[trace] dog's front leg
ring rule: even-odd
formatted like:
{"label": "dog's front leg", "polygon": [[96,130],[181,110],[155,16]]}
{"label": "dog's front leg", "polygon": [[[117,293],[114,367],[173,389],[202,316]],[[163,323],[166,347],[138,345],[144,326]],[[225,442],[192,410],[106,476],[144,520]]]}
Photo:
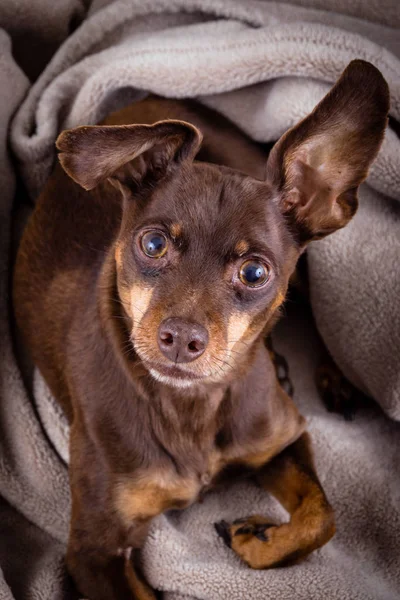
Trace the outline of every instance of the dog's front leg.
{"label": "dog's front leg", "polygon": [[121,517],[113,502],[114,488],[107,466],[103,459],[102,453],[96,451],[86,435],[78,434],[74,426],[71,432],[70,482],[72,499],[71,525],[66,560],[68,569],[80,593],[90,600],[156,600],[156,595],[141,574],[138,553],[146,537],[151,519],[133,519],[129,523]]}
{"label": "dog's front leg", "polygon": [[297,561],[328,542],[335,532],[334,515],[316,474],[313,462],[309,435],[305,432],[298,440],[258,471],[257,478],[261,485],[275,496],[290,514],[290,522],[277,526],[261,516],[248,517],[229,524],[224,521],[216,525],[217,531],[231,548],[252,568],[261,569],[281,566]]}
{"label": "dog's front leg", "polygon": [[97,548],[81,547],[77,549],[75,536],[71,536],[67,556],[67,567],[81,594],[91,600],[156,600],[155,593],[141,575],[135,563],[132,547],[122,551],[120,556],[115,556],[107,553],[105,549],[101,550]]}

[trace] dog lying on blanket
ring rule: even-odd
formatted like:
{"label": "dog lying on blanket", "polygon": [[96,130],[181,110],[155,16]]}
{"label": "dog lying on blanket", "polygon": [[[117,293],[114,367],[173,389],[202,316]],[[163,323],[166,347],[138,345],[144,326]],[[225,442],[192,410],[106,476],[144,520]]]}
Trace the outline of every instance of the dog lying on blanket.
{"label": "dog lying on blanket", "polygon": [[261,516],[243,517],[232,523],[221,521],[215,525],[218,535],[252,568],[263,569],[295,562],[326,543],[335,534],[334,515],[315,472],[305,421],[279,384],[263,339],[276,321],[298,258],[310,240],[322,238],[347,224],[357,210],[357,191],[381,145],[387,120],[389,97],[387,85],[377,68],[358,59],[350,64],[332,89],[311,114],[279,139],[266,162],[265,153],[225,119],[191,101],[175,101],[152,97],[109,116],[102,125],[63,131],[57,141],[60,162],[42,193],[22,239],[15,270],[14,299],[17,321],[33,358],[71,422],[70,467],[72,510],[67,565],[82,595],[94,600],[157,597],[141,573],[138,553],[153,517],[169,509],[183,509],[212,487],[225,484],[240,474],[252,476],[289,511],[290,521],[277,527]]}

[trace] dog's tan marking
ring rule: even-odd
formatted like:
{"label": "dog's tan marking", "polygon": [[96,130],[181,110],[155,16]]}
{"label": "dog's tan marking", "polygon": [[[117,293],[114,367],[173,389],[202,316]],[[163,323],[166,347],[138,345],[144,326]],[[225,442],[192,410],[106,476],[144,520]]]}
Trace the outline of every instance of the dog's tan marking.
{"label": "dog's tan marking", "polygon": [[303,422],[298,424],[298,428],[287,431],[282,431],[279,436],[272,438],[266,447],[258,452],[252,452],[240,458],[240,462],[245,464],[253,469],[257,469],[269,462],[272,458],[280,453],[287,447],[298,439],[305,429],[305,423],[303,419]]}
{"label": "dog's tan marking", "polygon": [[182,234],[182,227],[180,223],[173,223],[170,227],[170,233],[172,237],[173,238],[177,238],[181,236]]}
{"label": "dog's tan marking", "polygon": [[135,333],[139,326],[150,304],[153,292],[153,288],[138,285],[134,285],[131,289],[130,294],[130,303],[132,316],[133,326],[133,333]]}
{"label": "dog's tan marking", "polygon": [[285,298],[285,295],[281,292],[280,291],[272,304],[270,308],[270,311],[273,312],[282,304]]}
{"label": "dog's tan marking", "polygon": [[251,319],[249,315],[242,313],[236,312],[231,314],[228,324],[227,332],[228,348],[230,352],[234,346],[234,345],[241,341],[244,336],[250,325]]}
{"label": "dog's tan marking", "polygon": [[240,240],[236,245],[234,249],[235,254],[236,254],[239,256],[241,256],[248,252],[249,248],[249,243],[244,240]]}
{"label": "dog's tan marking", "polygon": [[122,249],[121,244],[117,244],[115,250],[115,258],[116,264],[118,268],[121,268],[122,264]]}
{"label": "dog's tan marking", "polygon": [[133,598],[140,600],[157,600],[154,592],[143,578],[138,576],[138,574],[133,565],[132,562],[130,553],[125,553],[124,573],[130,588],[133,593]]}
{"label": "dog's tan marking", "polygon": [[168,509],[175,508],[182,508],[195,500],[200,489],[200,483],[194,479],[187,479],[177,478],[172,474],[153,471],[149,476],[131,481],[121,481],[115,485],[115,497],[114,504],[119,514],[127,524],[131,524],[134,519],[143,520],[150,519]]}
{"label": "dog's tan marking", "polygon": [[[316,476],[312,458],[308,435],[304,434],[289,448],[277,457],[267,469],[258,474],[258,482],[280,502],[290,515],[290,521],[276,526],[263,516],[254,515],[228,527],[232,548],[251,568],[262,569],[280,566],[297,562],[314,550],[326,544],[335,532],[334,514]],[[264,531],[265,537],[260,539],[254,532],[253,524],[259,533]]]}
{"label": "dog's tan marking", "polygon": [[121,301],[128,315],[128,316],[132,318],[131,301],[131,293],[129,288],[125,286],[121,285],[118,288],[118,292],[119,298]]}
{"label": "dog's tan marking", "polygon": [[207,472],[202,475],[202,481],[205,485],[209,485],[209,484],[226,463],[226,459],[219,450],[215,449],[211,451],[211,452],[208,458],[208,467]]}

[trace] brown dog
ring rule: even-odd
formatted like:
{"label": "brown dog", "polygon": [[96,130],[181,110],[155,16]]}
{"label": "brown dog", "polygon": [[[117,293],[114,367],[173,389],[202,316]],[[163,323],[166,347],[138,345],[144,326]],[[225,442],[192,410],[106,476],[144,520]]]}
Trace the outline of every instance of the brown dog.
{"label": "brown dog", "polygon": [[298,258],[309,241],[327,235],[347,224],[357,210],[357,190],[380,147],[387,121],[389,89],[378,70],[364,61],[353,61],[313,113],[277,141],[265,165],[264,153],[227,121],[194,103],[151,98],[110,116],[102,126],[82,127],[62,133],[57,141],[60,163],[39,199],[20,246],[15,275],[14,300],[18,323],[35,361],[71,423],[70,460],[72,512],[67,564],[81,593],[94,600],[127,598],[150,599],[156,597],[141,575],[136,552],[142,544],[152,518],[163,511],[190,506],[203,491],[241,471],[252,474],[291,514],[290,522],[276,527],[259,516],[216,524],[217,532],[251,568],[267,568],[293,562],[326,543],[335,532],[333,513],[315,473],[305,421],[279,385],[263,339],[276,320]]}

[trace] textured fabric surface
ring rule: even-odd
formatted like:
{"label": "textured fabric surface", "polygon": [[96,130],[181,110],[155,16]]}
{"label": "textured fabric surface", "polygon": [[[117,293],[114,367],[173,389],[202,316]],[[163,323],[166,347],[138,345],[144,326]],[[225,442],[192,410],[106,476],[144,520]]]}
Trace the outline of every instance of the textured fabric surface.
{"label": "textured fabric surface", "polygon": [[[0,599],[71,598],[61,561],[68,530],[69,500],[67,468],[68,454],[68,428],[38,372],[29,386],[24,385],[13,351],[9,299],[11,214],[16,171],[34,201],[54,162],[54,141],[61,128],[96,122],[109,112],[152,91],[169,97],[196,97],[226,115],[257,141],[273,141],[314,107],[352,58],[371,60],[384,74],[391,89],[391,116],[400,121],[400,6],[397,0],[358,0],[357,4],[339,0],[296,0],[290,4],[283,2],[220,0],[62,0],[54,1],[1,0],[0,17],[0,313]],[[230,598],[391,600],[400,597],[400,528],[399,427],[378,409],[364,408],[352,424],[326,413],[317,397],[312,380],[319,347],[308,315],[283,321],[277,332],[277,345],[289,361],[296,391],[296,401],[310,424],[320,476],[338,515],[338,533],[333,541],[299,567],[255,573],[243,566],[213,533],[213,520],[261,512],[285,519],[279,506],[255,488],[242,484],[222,494],[214,494],[189,510],[161,517],[155,523],[143,552],[144,568],[151,583],[165,591],[167,600]],[[375,399],[390,418],[400,420],[399,350],[400,346],[399,285],[400,141],[391,128],[360,195],[360,210],[349,227],[310,247],[309,258],[312,308],[316,323],[328,348],[347,376]],[[46,69],[31,86],[32,82],[47,61]],[[14,205],[21,204],[21,186]]]}

